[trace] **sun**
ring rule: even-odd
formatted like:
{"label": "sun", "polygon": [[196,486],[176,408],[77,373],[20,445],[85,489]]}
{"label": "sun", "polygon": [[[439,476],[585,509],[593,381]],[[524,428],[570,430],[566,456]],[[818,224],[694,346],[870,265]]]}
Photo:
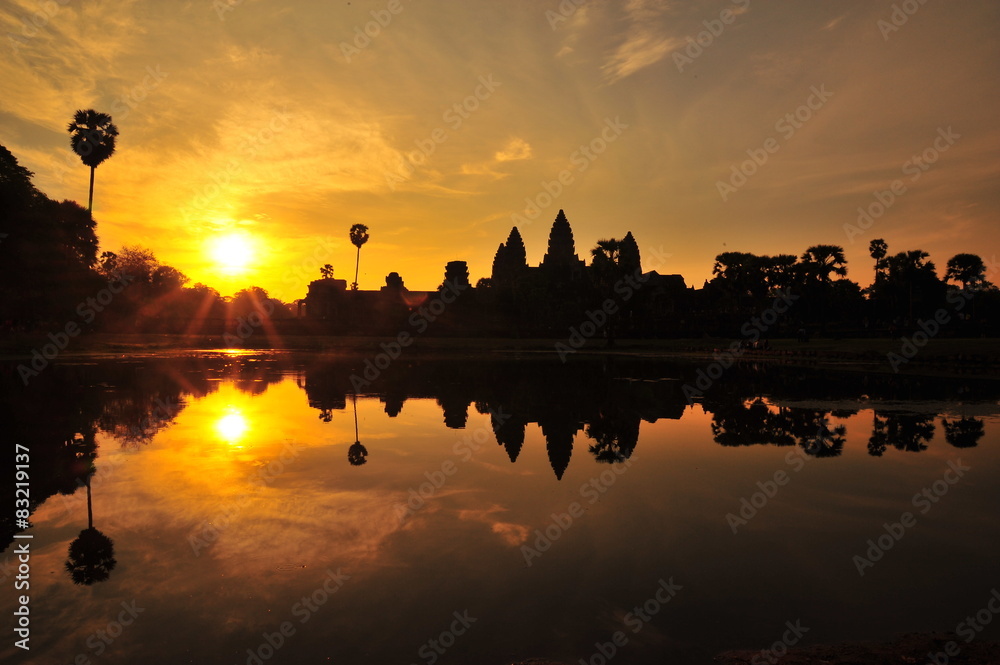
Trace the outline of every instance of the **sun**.
{"label": "sun", "polygon": [[217,236],[210,241],[207,248],[209,256],[220,273],[228,275],[237,275],[246,273],[250,268],[256,257],[254,242],[246,233],[233,232],[223,235]]}
{"label": "sun", "polygon": [[243,414],[237,408],[229,407],[226,414],[217,420],[215,426],[217,434],[225,441],[231,444],[235,444],[241,439],[248,429],[248,424]]}

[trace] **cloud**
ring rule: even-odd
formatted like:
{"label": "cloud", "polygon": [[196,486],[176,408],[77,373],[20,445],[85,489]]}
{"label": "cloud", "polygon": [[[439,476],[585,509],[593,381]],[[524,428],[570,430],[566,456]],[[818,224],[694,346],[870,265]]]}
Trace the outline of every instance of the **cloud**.
{"label": "cloud", "polygon": [[523,139],[519,138],[512,138],[504,148],[495,154],[496,161],[501,162],[530,159],[532,156],[532,149],[529,143]]}
{"label": "cloud", "polygon": [[608,83],[614,83],[642,69],[657,63],[682,44],[683,40],[664,35],[661,18],[673,5],[668,0],[629,0],[624,7],[626,21],[628,25],[625,31],[624,41],[616,48],[609,59],[600,67]]}
{"label": "cloud", "polygon": [[523,139],[516,137],[509,140],[505,146],[496,152],[491,160],[487,160],[480,162],[468,163],[461,165],[461,174],[466,175],[478,175],[489,176],[498,180],[506,177],[510,174],[496,169],[496,165],[508,162],[532,159],[533,153],[531,145]]}

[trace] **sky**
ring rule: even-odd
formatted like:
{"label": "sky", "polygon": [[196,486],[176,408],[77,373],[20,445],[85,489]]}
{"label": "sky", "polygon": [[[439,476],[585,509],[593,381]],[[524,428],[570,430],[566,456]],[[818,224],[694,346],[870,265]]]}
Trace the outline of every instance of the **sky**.
{"label": "sky", "polygon": [[1000,196],[1000,5],[993,0],[796,2],[792,0],[524,0],[445,2],[428,0],[320,1],[292,0],[4,0],[0,5],[0,141],[35,175],[35,185],[52,198],[87,202],[89,171],[70,150],[66,125],[77,108],[110,112],[120,132],[116,154],[97,169],[94,209],[102,251],[137,244],[152,249],[159,260],[226,294],[252,283],[287,301],[302,297],[324,263],[333,264],[336,276],[353,282],[356,254],[347,233],[355,222],[369,225],[370,240],[360,252],[360,288],[379,288],[392,270],[413,290],[435,288],[450,260],[467,260],[473,282],[489,274],[496,248],[518,224],[532,265],[542,261],[552,220],[564,208],[583,259],[599,239],[634,233],[647,270],[683,275],[688,285],[701,286],[720,251],[798,254],[818,243],[844,246],[851,278],[866,286],[871,280],[870,239],[885,238],[892,252],[923,248],[940,268],[960,251],[978,253],[989,263],[998,252]]}

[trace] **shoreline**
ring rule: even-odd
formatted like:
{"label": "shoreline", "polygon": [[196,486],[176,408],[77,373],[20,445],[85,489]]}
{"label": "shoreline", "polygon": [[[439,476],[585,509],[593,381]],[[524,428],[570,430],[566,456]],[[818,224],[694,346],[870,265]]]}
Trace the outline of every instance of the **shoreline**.
{"label": "shoreline", "polygon": [[[703,363],[708,364],[723,361],[744,364],[773,364],[821,367],[838,370],[925,376],[1000,378],[1000,339],[934,339],[909,358],[901,350],[902,341],[885,338],[815,339],[807,343],[791,339],[772,340],[769,350],[730,350],[734,340],[715,338],[691,339],[620,339],[609,349],[603,340],[589,340],[577,349],[567,348],[565,339],[543,338],[520,339],[511,338],[423,337],[415,339],[401,352],[415,358],[451,357],[466,358],[506,355],[520,359],[562,359],[569,361],[586,359],[631,358],[662,362]],[[345,356],[378,354],[397,343],[394,337],[330,336],[306,335],[284,337],[274,343],[262,334],[243,340],[240,347],[228,346],[222,336],[130,333],[97,333],[72,340],[50,360],[62,358],[141,356],[163,354],[220,352],[301,353]],[[55,348],[44,334],[0,339],[0,362],[30,360],[36,350],[50,353]],[[897,359],[896,368],[891,361],[892,356]]]}

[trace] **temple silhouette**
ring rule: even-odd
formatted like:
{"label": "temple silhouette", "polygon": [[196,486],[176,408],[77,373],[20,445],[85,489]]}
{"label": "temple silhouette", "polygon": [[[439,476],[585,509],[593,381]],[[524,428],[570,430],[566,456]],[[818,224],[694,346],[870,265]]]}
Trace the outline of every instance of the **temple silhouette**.
{"label": "temple silhouette", "polygon": [[455,260],[446,264],[441,285],[434,291],[415,291],[407,289],[399,272],[389,272],[381,289],[351,291],[346,280],[328,276],[311,282],[297,313],[326,333],[390,334],[407,329],[410,316],[438,299],[448,306],[430,310],[430,315],[415,323],[422,335],[425,331],[438,335],[528,335],[560,334],[583,321],[588,310],[599,309],[607,297],[618,298],[621,313],[615,317],[616,328],[626,333],[668,328],[692,295],[680,274],[662,275],[655,271],[642,272],[639,247],[631,232],[615,242],[612,277],[641,276],[641,287],[625,298],[614,290],[614,280],[606,284],[607,276],[578,256],[573,230],[563,210],[559,211],[550,229],[547,250],[538,266],[529,266],[522,236],[516,225],[497,249],[490,276],[471,285],[467,261]]}

